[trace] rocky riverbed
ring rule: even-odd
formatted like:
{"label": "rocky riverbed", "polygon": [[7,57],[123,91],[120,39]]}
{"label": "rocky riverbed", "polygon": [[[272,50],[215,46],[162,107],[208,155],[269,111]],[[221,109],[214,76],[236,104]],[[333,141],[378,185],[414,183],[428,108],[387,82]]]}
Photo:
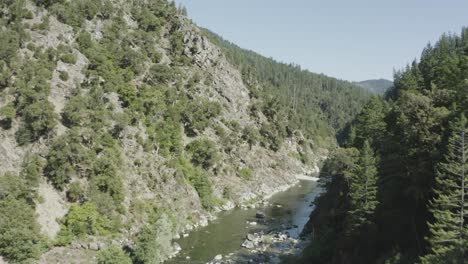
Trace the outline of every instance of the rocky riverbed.
{"label": "rocky riverbed", "polygon": [[321,191],[316,182],[302,180],[295,186],[268,199],[261,199],[227,212],[220,213],[218,218],[214,220],[207,226],[193,231],[186,237],[182,235],[180,239],[176,241],[182,249],[178,255],[167,263],[201,263],[278,263],[281,257],[300,252],[306,243],[298,238],[310,214],[313,209],[312,202]]}
{"label": "rocky riverbed", "polygon": [[220,264],[243,263],[264,263],[273,264],[280,263],[282,257],[290,255],[295,255],[301,252],[304,248],[308,241],[292,237],[288,231],[271,231],[267,233],[261,232],[248,233],[245,240],[241,245],[242,249],[228,254],[224,256],[220,254],[215,256],[211,261],[207,262],[207,264]]}

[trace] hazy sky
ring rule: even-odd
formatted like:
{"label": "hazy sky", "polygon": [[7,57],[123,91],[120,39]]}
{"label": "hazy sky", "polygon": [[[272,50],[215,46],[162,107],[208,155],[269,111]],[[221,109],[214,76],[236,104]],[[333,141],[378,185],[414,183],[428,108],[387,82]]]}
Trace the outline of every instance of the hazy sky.
{"label": "hazy sky", "polygon": [[244,48],[250,49],[268,57],[285,62],[294,62],[311,71],[353,81],[377,78],[392,79],[393,68],[400,69],[417,57],[428,42],[434,43],[443,32],[459,33],[464,25],[468,26],[468,0],[316,0],[175,0],[186,6],[190,17],[194,22],[215,32]]}

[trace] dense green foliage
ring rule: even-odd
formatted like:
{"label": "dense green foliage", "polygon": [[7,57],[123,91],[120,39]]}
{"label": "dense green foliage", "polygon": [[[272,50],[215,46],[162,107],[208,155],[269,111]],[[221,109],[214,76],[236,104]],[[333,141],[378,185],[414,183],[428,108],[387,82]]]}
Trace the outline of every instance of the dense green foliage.
{"label": "dense green foliage", "polygon": [[164,212],[157,211],[150,216],[149,223],[144,226],[137,235],[135,241],[135,245],[132,249],[132,255],[134,263],[141,264],[147,264],[145,263],[156,264],[167,258],[167,254],[170,254],[171,245],[169,240],[171,237],[173,226],[173,222],[171,222],[170,217]]}
{"label": "dense green foliage", "polygon": [[[0,175],[0,254],[12,263],[27,263],[39,256],[44,246],[44,240],[40,234],[38,225],[35,218],[34,204],[31,202],[35,191],[27,185],[26,178],[10,173]],[[27,170],[22,175],[28,175]]]}
{"label": "dense green foliage", "polygon": [[35,53],[36,60],[23,65],[19,71],[18,81],[16,83],[17,95],[15,103],[16,112],[22,119],[21,127],[17,132],[17,140],[19,144],[23,145],[37,140],[41,137],[50,135],[57,123],[58,115],[55,113],[53,105],[49,102],[47,97],[50,91],[50,87],[48,82],[52,77],[52,72],[56,64],[59,51],[50,48],[44,51],[38,49]]}
{"label": "dense green foliage", "polygon": [[464,114],[459,119],[455,121],[451,129],[452,133],[449,139],[447,152],[444,161],[438,164],[438,170],[435,180],[434,192],[436,196],[430,204],[430,210],[434,217],[435,221],[429,225],[431,235],[428,241],[432,252],[422,258],[422,263],[435,263],[439,262],[454,263],[463,263],[466,259],[466,252],[468,249],[468,226],[465,222],[466,214],[465,210],[468,208],[468,198],[466,197],[468,169],[468,124]]}
{"label": "dense green foliage", "polygon": [[[309,230],[315,230],[315,234],[322,245],[313,244],[304,257],[319,263],[413,263],[421,261],[425,263],[466,263],[467,246],[466,241],[467,224],[465,210],[467,202],[465,195],[467,189],[465,177],[466,171],[466,149],[463,145],[466,138],[466,122],[464,118],[468,111],[468,29],[464,28],[461,35],[443,35],[434,46],[427,46],[423,51],[419,62],[414,62],[404,70],[395,74],[395,87],[386,94],[386,101],[376,98],[371,100],[348,129],[348,136],[344,143],[345,148],[340,150],[328,161],[322,177],[332,176],[327,186],[328,192],[318,200],[317,210],[312,215]],[[353,213],[352,202],[354,198],[348,183],[348,167],[355,165],[354,148],[365,149],[367,140],[378,158],[377,167],[377,199],[373,218],[368,218],[373,227],[353,237],[348,236],[347,215]],[[360,170],[359,175],[367,174]]]}
{"label": "dense green foliage", "polygon": [[25,201],[8,198],[0,200],[0,252],[7,260],[11,260],[13,262],[21,262],[36,258],[41,254],[41,237],[38,225],[35,221],[35,216],[34,209]]}
{"label": "dense green foliage", "polygon": [[372,222],[376,207],[378,203],[377,198],[377,175],[376,160],[374,156],[374,153],[369,144],[366,140],[361,151],[359,158],[354,166],[349,173],[351,183],[349,195],[350,203],[349,217],[350,225],[350,231],[353,232],[358,230],[362,227],[371,224]]}
{"label": "dense green foliage", "polygon": [[247,168],[243,168],[239,170],[239,173],[238,173],[241,178],[245,180],[250,180],[251,178],[252,180],[253,174],[251,169],[246,167]]}
{"label": "dense green foliage", "polygon": [[110,246],[100,251],[99,250],[97,257],[97,263],[100,264],[132,264],[132,260],[131,259],[122,249],[113,245]]}
{"label": "dense green foliage", "polygon": [[137,246],[133,249],[133,253],[135,257],[137,263],[145,263],[156,264],[160,262],[159,249],[157,234],[157,230],[149,226],[145,226],[138,235],[137,240]]}
{"label": "dense green foliage", "polygon": [[10,104],[0,108],[0,117],[1,115],[0,126],[4,129],[10,129],[12,124],[13,119],[16,117],[14,106]]}
{"label": "dense green foliage", "polygon": [[216,146],[214,142],[208,139],[199,139],[190,143],[187,147],[188,152],[191,154],[191,160],[194,165],[203,167],[204,169],[208,169],[215,165],[218,158],[218,154]]}
{"label": "dense green foliage", "polygon": [[97,210],[96,206],[91,203],[85,203],[82,205],[72,205],[67,215],[63,220],[63,228],[62,232],[65,233],[69,232],[77,236],[105,234],[111,229],[111,225],[110,221],[100,214]]}
{"label": "dense green foliage", "polygon": [[186,180],[194,187],[198,194],[202,203],[203,207],[209,210],[213,209],[219,202],[213,194],[212,186],[210,181],[208,177],[209,172],[205,170],[200,167],[196,167],[192,165],[188,159],[181,155],[177,160],[173,161],[173,166],[176,170],[178,175]]}

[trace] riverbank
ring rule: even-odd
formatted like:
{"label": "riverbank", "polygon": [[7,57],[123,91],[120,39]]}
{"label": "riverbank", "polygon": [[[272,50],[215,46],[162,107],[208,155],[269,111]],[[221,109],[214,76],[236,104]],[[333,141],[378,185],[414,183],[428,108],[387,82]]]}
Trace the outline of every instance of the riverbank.
{"label": "riverbank", "polygon": [[312,181],[316,182],[320,179],[316,176],[312,176],[301,174],[297,175],[296,174],[296,179],[306,181]]}
{"label": "riverbank", "polygon": [[[219,213],[219,217],[211,222],[208,226],[197,229],[176,241],[182,249],[176,257],[165,263],[206,263],[212,260],[221,263],[227,263],[242,262],[250,257],[254,260],[268,259],[285,254],[293,254],[296,250],[301,248],[302,242],[299,238],[300,232],[307,221],[310,213],[313,209],[311,203],[320,192],[315,181],[296,180],[298,183],[283,192],[278,193],[269,199],[260,199],[254,203],[229,211]],[[245,244],[248,248],[240,246]]]}

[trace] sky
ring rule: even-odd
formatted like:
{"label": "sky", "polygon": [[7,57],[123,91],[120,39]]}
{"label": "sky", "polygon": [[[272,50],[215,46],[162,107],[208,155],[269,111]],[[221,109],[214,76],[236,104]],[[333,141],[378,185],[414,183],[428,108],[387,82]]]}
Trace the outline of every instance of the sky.
{"label": "sky", "polygon": [[243,48],[249,49],[282,62],[299,64],[302,68],[346,80],[353,81],[382,78],[393,80],[393,69],[399,70],[419,56],[422,50],[429,42],[434,43],[443,32],[460,33],[462,26],[468,26],[468,0],[256,0],[175,0],[187,8],[189,16],[196,24],[209,29]]}

